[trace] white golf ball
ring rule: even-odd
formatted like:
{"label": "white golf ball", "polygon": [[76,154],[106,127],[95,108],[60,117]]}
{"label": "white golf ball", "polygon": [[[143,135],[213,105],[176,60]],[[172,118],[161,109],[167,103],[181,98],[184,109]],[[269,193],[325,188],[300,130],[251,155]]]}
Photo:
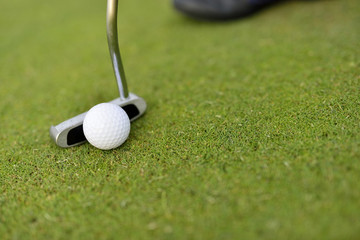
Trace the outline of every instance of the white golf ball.
{"label": "white golf ball", "polygon": [[128,116],[124,110],[119,106],[114,104],[108,103],[101,103],[91,108],[87,113],[84,119],[83,126],[84,135],[91,145],[103,150],[107,150],[112,149],[118,147],[125,142],[129,135],[130,131],[130,121]]}

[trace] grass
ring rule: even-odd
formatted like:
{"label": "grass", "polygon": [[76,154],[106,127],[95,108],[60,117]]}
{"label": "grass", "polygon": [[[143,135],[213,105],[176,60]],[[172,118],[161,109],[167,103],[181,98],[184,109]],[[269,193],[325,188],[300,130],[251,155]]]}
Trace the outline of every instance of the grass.
{"label": "grass", "polygon": [[197,22],[183,17],[173,11],[168,1],[120,1],[119,6],[119,39],[130,90],[146,99],[148,106],[146,115],[133,123],[129,139],[122,147],[109,151],[98,150],[88,144],[68,149],[57,148],[48,137],[49,127],[88,109],[94,105],[118,97],[106,44],[105,19],[106,4],[101,1],[74,1],[14,0],[1,3],[0,28],[0,239],[303,239],[356,239],[360,234],[360,162],[360,60],[359,2],[355,0],[306,2],[302,1],[284,2],[247,19],[222,23]]}

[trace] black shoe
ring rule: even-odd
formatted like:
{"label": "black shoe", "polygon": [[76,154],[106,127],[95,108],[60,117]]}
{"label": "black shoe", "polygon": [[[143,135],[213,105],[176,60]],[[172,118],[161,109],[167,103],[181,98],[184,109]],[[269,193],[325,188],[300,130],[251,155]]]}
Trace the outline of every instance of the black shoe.
{"label": "black shoe", "polygon": [[224,20],[237,18],[246,16],[272,3],[279,1],[280,0],[174,0],[174,5],[176,9],[185,14],[192,17],[196,18],[212,20]]}

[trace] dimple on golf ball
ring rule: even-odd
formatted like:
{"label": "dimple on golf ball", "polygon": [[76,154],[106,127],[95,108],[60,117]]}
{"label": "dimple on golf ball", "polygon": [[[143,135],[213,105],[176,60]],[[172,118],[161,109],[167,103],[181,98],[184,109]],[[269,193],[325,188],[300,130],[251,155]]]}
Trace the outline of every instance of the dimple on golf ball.
{"label": "dimple on golf ball", "polygon": [[110,103],[101,103],[91,108],[87,113],[84,119],[83,126],[84,135],[91,145],[103,150],[107,150],[119,147],[119,146],[125,142],[129,135],[130,131],[130,121],[128,116],[124,110],[120,106]]}

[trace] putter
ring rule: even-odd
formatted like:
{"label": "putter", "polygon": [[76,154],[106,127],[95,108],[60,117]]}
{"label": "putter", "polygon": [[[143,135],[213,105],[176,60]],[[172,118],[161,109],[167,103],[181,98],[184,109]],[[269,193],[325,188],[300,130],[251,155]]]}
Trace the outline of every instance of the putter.
{"label": "putter", "polygon": [[[124,70],[122,62],[118,43],[117,20],[117,16],[118,0],[107,0],[107,14],[106,18],[108,46],[112,62],[112,64],[120,95],[120,97],[109,102],[115,104],[116,104],[123,108],[131,121],[133,121],[140,117],[146,111],[146,102],[140,97],[132,93],[128,92],[127,84]],[[50,126],[50,136],[57,145],[64,148],[79,145],[87,141],[83,132],[83,123],[86,113],[85,112],[61,123],[55,126]]]}

